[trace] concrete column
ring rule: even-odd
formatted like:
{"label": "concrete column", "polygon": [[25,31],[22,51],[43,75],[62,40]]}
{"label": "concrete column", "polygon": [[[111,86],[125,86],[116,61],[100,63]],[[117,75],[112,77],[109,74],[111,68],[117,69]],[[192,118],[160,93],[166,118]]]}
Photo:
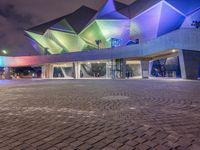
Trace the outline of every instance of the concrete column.
{"label": "concrete column", "polygon": [[74,71],[74,78],[76,79],[80,79],[80,63],[79,62],[75,62],[73,63]]}
{"label": "concrete column", "polygon": [[112,77],[112,61],[108,61],[106,64],[106,78],[108,79]]}
{"label": "concrete column", "polygon": [[45,79],[52,79],[53,77],[53,65],[49,64],[44,64],[46,65],[42,66],[42,78]]}
{"label": "concrete column", "polygon": [[181,73],[183,79],[188,79],[197,80],[198,78],[200,62],[200,51],[184,50],[179,50],[179,59],[180,63]]}
{"label": "concrete column", "polygon": [[183,50],[179,50],[179,60],[181,72],[182,79],[187,79],[185,67],[184,59]]}
{"label": "concrete column", "polygon": [[146,79],[144,78],[149,78],[149,71],[150,73],[149,68],[149,61],[141,61],[141,68],[142,78],[143,78]]}
{"label": "concrete column", "polygon": [[42,76],[41,74],[42,79],[45,79],[46,78],[45,73],[45,65],[43,65],[42,68]]}
{"label": "concrete column", "polygon": [[72,67],[73,65],[73,77],[75,80],[76,76],[75,67],[75,64],[74,61]]}
{"label": "concrete column", "polygon": [[11,80],[10,67],[6,67],[4,68],[5,74],[5,79],[9,80],[10,78]]}
{"label": "concrete column", "polygon": [[153,61],[149,61],[149,79],[152,75],[151,74],[151,72],[153,68]]}
{"label": "concrete column", "polygon": [[112,60],[111,61],[111,78],[114,79],[116,78],[116,60],[114,59]]}
{"label": "concrete column", "polygon": [[49,71],[48,69],[49,74],[49,78],[52,79],[53,77],[53,70],[54,72],[53,68],[54,70],[53,65],[49,64]]}
{"label": "concrete column", "polygon": [[124,79],[126,78],[126,60],[125,59],[121,59],[121,71],[122,75],[121,73],[121,78]]}

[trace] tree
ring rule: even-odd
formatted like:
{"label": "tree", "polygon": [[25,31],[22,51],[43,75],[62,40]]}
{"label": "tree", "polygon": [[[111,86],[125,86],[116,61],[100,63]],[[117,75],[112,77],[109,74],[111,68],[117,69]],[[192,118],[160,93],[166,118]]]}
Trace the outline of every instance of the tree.
{"label": "tree", "polygon": [[99,50],[100,46],[100,44],[103,42],[100,40],[95,40],[96,44]]}

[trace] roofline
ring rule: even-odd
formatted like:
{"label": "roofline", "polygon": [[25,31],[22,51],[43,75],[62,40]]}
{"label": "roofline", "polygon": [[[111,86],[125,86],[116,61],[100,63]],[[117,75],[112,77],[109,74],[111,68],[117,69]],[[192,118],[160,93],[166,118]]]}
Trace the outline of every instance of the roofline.
{"label": "roofline", "polygon": [[[99,10],[97,10],[92,8],[85,5],[83,5],[77,8],[77,9],[70,13],[66,15],[64,15],[58,18],[52,19],[48,21],[45,21],[45,22],[35,26],[31,27],[27,29],[25,29],[25,31],[29,31],[37,27],[50,23],[50,22],[58,20],[58,22],[62,20],[63,19],[68,16],[73,15],[73,13],[74,13],[78,10],[83,7],[86,7],[92,10],[97,11]],[[33,32],[32,30],[31,32]]]}

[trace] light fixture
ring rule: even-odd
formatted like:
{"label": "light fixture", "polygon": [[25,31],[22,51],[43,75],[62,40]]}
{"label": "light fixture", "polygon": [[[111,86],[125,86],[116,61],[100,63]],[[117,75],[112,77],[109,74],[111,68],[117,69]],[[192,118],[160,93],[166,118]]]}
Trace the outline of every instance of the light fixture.
{"label": "light fixture", "polygon": [[3,49],[5,50],[2,50],[3,55],[4,54],[7,54],[7,50]]}
{"label": "light fixture", "polygon": [[176,51],[177,50],[173,49],[172,52],[175,53]]}

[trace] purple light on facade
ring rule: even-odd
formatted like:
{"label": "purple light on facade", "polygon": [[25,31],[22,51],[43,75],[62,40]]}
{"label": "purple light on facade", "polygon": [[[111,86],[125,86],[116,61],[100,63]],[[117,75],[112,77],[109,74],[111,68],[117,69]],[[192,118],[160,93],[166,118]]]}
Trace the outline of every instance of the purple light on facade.
{"label": "purple light on facade", "polygon": [[186,15],[188,15],[196,10],[200,8],[200,0],[166,0],[167,2],[182,12]]}
{"label": "purple light on facade", "polygon": [[159,27],[160,15],[161,15],[162,3],[158,3],[148,10],[132,19],[131,26],[132,37],[135,39],[140,39],[142,41],[150,40],[151,39],[157,37],[157,32]]}
{"label": "purple light on facade", "polygon": [[41,53],[42,49],[39,47],[39,43],[38,43],[33,40],[29,38],[31,43],[31,44],[36,51],[37,53]]}
{"label": "purple light on facade", "polygon": [[135,39],[139,38],[141,42],[147,41],[167,33],[177,29],[180,28],[185,18],[184,14],[182,13],[166,2],[164,1],[160,1],[162,2],[158,3],[144,12],[132,19],[132,29],[131,27],[132,37]]}
{"label": "purple light on facade", "polygon": [[10,80],[0,80],[0,85],[3,86],[8,85],[14,83]]}
{"label": "purple light on facade", "polygon": [[98,18],[102,17],[103,16],[112,12],[116,11],[115,7],[114,2],[113,0],[108,0],[101,10],[100,11],[97,17]]}
{"label": "purple light on facade", "polygon": [[160,36],[174,30],[179,29],[182,24],[185,18],[184,16],[174,9],[168,5],[166,4],[168,3],[163,2],[162,5],[161,15],[160,16],[159,27],[157,35]]}
{"label": "purple light on facade", "polygon": [[100,17],[97,19],[127,19],[129,18],[116,11],[113,12],[108,14]]}
{"label": "purple light on facade", "polygon": [[52,26],[51,29],[60,31],[65,32],[69,32],[71,30],[67,30],[66,27],[59,24],[56,24]]}

